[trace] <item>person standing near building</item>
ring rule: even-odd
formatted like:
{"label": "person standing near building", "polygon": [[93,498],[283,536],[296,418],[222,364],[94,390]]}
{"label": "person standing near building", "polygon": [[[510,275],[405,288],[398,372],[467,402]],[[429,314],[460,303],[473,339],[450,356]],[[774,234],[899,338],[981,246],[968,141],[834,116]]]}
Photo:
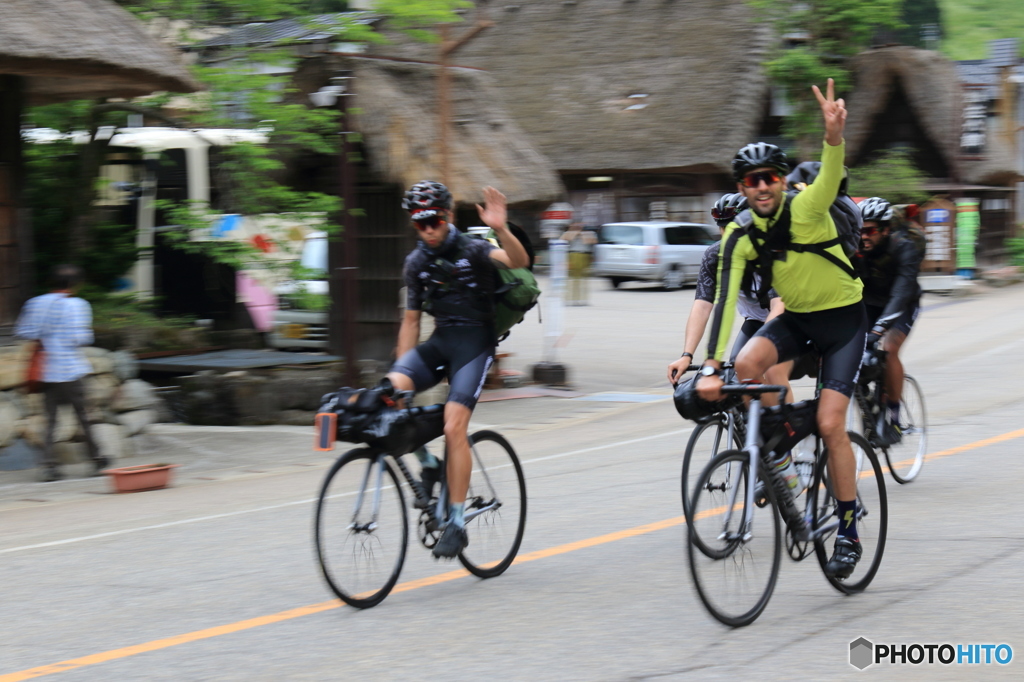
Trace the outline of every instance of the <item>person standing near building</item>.
{"label": "person standing near building", "polygon": [[588,305],[588,280],[591,257],[591,251],[596,240],[595,235],[591,231],[583,229],[583,223],[573,223],[561,238],[568,242],[569,257],[568,268],[569,275],[568,300],[568,305]]}
{"label": "person standing near building", "polygon": [[92,312],[89,303],[74,295],[83,278],[81,268],[73,265],[58,265],[53,272],[53,287],[52,292],[30,299],[25,305],[19,317],[15,331],[17,337],[40,342],[45,353],[42,374],[46,419],[41,479],[46,483],[63,478],[54,450],[54,436],[59,404],[71,404],[82,427],[89,456],[94,466],[93,475],[98,475],[110,462],[100,454],[91,432],[85,409],[84,386],[82,378],[90,373],[92,367],[79,348],[93,343]]}

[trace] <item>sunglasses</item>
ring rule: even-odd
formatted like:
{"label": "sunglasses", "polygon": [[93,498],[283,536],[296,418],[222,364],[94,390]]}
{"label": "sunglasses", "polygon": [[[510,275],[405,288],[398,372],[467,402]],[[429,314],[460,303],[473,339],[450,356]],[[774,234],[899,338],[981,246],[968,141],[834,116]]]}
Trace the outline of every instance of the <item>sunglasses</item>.
{"label": "sunglasses", "polygon": [[711,214],[713,219],[717,221],[720,220],[731,220],[737,216],[737,209],[730,207],[720,211],[717,207],[713,207]]}
{"label": "sunglasses", "polygon": [[446,221],[440,216],[435,215],[419,219],[413,219],[413,225],[417,230],[422,231],[429,229],[436,229]]}
{"label": "sunglasses", "polygon": [[742,184],[746,187],[751,188],[757,188],[762,181],[769,186],[775,183],[781,182],[782,178],[778,172],[772,171],[759,171],[745,175],[742,180]]}
{"label": "sunglasses", "polygon": [[882,231],[875,227],[863,227],[861,232],[862,236],[874,236]]}

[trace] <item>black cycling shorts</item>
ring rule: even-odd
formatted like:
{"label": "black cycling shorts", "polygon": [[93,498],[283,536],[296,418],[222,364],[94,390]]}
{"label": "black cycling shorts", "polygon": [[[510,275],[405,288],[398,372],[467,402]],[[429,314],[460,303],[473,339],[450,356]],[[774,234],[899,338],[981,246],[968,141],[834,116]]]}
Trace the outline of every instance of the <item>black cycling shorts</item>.
{"label": "black cycling shorts", "polygon": [[447,401],[461,404],[472,410],[475,406],[492,363],[495,350],[493,331],[490,327],[447,326],[437,328],[428,340],[403,355],[390,370],[410,377],[413,381],[416,392],[422,392],[434,386],[447,376],[450,388]]}
{"label": "black cycling shorts", "polygon": [[755,318],[747,318],[742,325],[732,348],[730,358],[730,362],[734,363],[736,358],[743,347],[761,328],[765,323]]}
{"label": "black cycling shorts", "polygon": [[[920,311],[920,306],[919,301],[915,300],[909,304],[907,309],[888,327],[901,333],[905,336],[909,335],[912,327]],[[880,306],[865,305],[869,323],[869,328],[875,324],[884,311],[884,307]]]}
{"label": "black cycling shorts", "polygon": [[756,336],[766,338],[773,343],[777,350],[780,362],[797,359],[806,353],[808,341],[816,348],[822,360],[822,387],[837,391],[848,397],[852,395],[856,383],[865,346],[865,337],[869,328],[865,309],[862,302],[851,305],[827,310],[808,313],[797,313],[788,310],[764,325]]}

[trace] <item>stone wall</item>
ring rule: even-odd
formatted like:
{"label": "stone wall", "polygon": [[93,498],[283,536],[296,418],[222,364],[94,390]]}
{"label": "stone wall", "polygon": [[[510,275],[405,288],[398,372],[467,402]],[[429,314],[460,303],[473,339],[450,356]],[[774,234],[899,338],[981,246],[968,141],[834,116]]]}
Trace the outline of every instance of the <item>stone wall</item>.
{"label": "stone wall", "polygon": [[[132,438],[161,418],[162,401],[149,384],[138,379],[138,364],[135,356],[126,351],[113,352],[98,348],[83,348],[84,353],[92,366],[92,372],[84,378],[87,411],[93,436],[102,454],[113,461],[134,452]],[[24,380],[31,344],[25,343],[19,345],[0,347],[0,469],[20,469],[35,466],[43,443],[46,423],[43,394],[26,394],[21,386]],[[82,430],[70,405],[59,407],[55,437],[55,451],[63,464],[88,460]]]}

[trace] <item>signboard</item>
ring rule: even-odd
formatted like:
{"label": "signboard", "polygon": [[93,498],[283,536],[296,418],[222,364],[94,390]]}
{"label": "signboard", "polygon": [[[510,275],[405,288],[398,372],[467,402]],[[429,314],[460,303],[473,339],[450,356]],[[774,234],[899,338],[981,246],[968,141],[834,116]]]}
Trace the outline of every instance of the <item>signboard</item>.
{"label": "signboard", "polygon": [[975,249],[980,229],[979,201],[975,199],[957,199],[956,204],[957,215],[956,220],[956,242],[957,248],[956,267],[959,274],[971,275],[976,266]]}
{"label": "signboard", "polygon": [[933,199],[922,206],[919,215],[922,221],[927,240],[926,250],[921,267],[921,272],[939,272],[952,274],[955,266],[954,224],[956,213],[956,208],[953,203],[943,199]]}
{"label": "signboard", "polygon": [[559,202],[551,205],[541,214],[540,227],[541,237],[547,239],[557,239],[563,234],[572,222],[574,212],[574,208],[572,204],[564,202]]}

